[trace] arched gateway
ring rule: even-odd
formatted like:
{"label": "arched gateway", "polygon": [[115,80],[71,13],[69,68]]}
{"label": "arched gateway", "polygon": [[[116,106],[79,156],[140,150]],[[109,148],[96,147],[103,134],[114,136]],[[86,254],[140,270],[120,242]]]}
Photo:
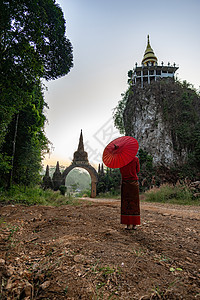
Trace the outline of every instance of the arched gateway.
{"label": "arched gateway", "polygon": [[81,131],[78,148],[77,151],[74,152],[74,157],[71,165],[65,169],[63,173],[62,174],[62,184],[65,185],[65,181],[68,174],[71,170],[77,167],[85,169],[90,174],[91,180],[91,197],[94,198],[96,197],[96,187],[98,180],[98,175],[94,167],[91,166],[88,160],[88,155],[86,151],[84,151],[84,147],[83,140],[82,129]]}
{"label": "arched gateway", "polygon": [[68,174],[72,169],[77,167],[82,168],[88,171],[90,175],[91,179],[91,197],[94,198],[96,197],[96,187],[98,180],[98,175],[96,171],[90,164],[88,160],[88,156],[87,152],[84,151],[84,147],[83,140],[82,129],[81,131],[78,148],[74,153],[74,157],[72,162],[70,166],[66,168],[62,174],[61,173],[59,167],[59,162],[57,162],[56,169],[53,175],[52,180],[49,174],[49,166],[47,166],[45,175],[43,178],[43,188],[48,188],[56,190],[54,191],[58,190],[61,185],[65,185],[65,181]]}

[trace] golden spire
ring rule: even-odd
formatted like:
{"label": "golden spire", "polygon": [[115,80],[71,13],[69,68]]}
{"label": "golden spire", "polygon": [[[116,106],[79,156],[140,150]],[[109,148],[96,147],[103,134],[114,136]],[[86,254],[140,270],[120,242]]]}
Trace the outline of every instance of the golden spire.
{"label": "golden spire", "polygon": [[149,34],[147,37],[147,45],[144,56],[142,62],[142,64],[147,65],[148,65],[149,61],[152,65],[156,65],[154,64],[157,63],[157,58],[154,53],[153,49],[151,48],[149,38]]}

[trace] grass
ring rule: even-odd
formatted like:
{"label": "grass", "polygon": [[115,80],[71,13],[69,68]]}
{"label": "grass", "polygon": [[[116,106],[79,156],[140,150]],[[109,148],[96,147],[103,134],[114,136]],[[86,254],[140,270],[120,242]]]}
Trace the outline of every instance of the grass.
{"label": "grass", "polygon": [[138,257],[140,257],[144,255],[145,255],[145,250],[144,250],[140,248],[138,249],[133,249],[132,252],[133,253]]}
{"label": "grass", "polygon": [[15,204],[36,205],[46,205],[57,206],[70,204],[71,205],[77,205],[82,201],[77,199],[70,196],[63,196],[58,190],[57,192],[50,190],[44,190],[39,187],[40,186],[32,187],[27,187],[15,185],[8,191],[0,191],[0,203],[9,204]]}
{"label": "grass", "polygon": [[187,205],[200,205],[200,198],[194,198],[194,197],[192,193],[188,188],[188,187],[183,185],[177,186],[166,185],[162,185],[162,186],[158,188],[154,188],[144,193],[144,201],[151,202],[168,203],[172,204]]}
{"label": "grass", "polygon": [[109,191],[111,192],[99,193],[97,196],[97,198],[101,198],[112,199],[121,199],[121,197],[120,192],[116,191],[117,192]]}

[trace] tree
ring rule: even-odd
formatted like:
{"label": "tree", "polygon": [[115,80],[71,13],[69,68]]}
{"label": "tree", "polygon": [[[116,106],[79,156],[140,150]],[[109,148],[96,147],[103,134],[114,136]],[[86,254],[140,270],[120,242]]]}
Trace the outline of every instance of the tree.
{"label": "tree", "polygon": [[1,119],[0,130],[0,146],[3,141],[7,126],[11,121],[13,114],[20,110],[29,100],[29,96],[32,91],[34,86],[39,78],[44,78],[47,80],[58,78],[67,74],[72,66],[72,47],[70,42],[65,35],[65,22],[61,8],[56,4],[54,0],[22,0],[8,1],[2,0],[0,6],[0,74],[0,92],[1,96],[0,101],[1,106],[0,115]]}
{"label": "tree", "polygon": [[[62,11],[58,4],[53,0],[3,0],[0,4],[0,155],[0,170],[3,172],[8,172],[10,165],[10,158],[7,152],[3,152],[3,146],[5,149],[5,141],[6,135],[10,136],[13,125],[16,131],[12,133],[18,138],[17,133],[18,128],[16,120],[16,115],[23,115],[25,110],[32,107],[33,94],[42,78],[49,80],[58,78],[67,74],[73,65],[72,48],[70,41],[65,37],[65,22]],[[19,141],[15,144],[20,147]],[[34,114],[33,108],[31,112]],[[32,145],[34,144],[32,139]]]}
{"label": "tree", "polygon": [[[39,171],[41,167],[42,153],[48,149],[48,144],[49,142],[44,133],[44,126],[46,119],[43,113],[43,108],[47,105],[45,104],[41,88],[39,81],[37,86],[35,86],[34,90],[31,96],[31,100],[19,113],[15,155],[14,154],[14,159],[13,180],[17,183],[21,183],[25,185],[29,185],[31,183],[36,183],[40,180]],[[2,148],[2,152],[12,157],[13,153],[13,137],[15,133],[15,117],[9,125],[7,134],[5,138],[5,142]],[[8,182],[8,176],[6,181]]]}
{"label": "tree", "polygon": [[120,189],[121,177],[120,170],[118,169],[111,169],[107,168],[106,173],[100,173],[98,177],[97,190],[97,194],[101,193],[110,192],[114,195],[115,194],[119,193]]}

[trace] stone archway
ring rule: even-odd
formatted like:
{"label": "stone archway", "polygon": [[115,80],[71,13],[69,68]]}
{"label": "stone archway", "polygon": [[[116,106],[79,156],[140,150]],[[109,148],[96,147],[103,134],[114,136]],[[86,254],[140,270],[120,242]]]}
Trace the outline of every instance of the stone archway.
{"label": "stone archway", "polygon": [[91,179],[91,197],[94,198],[96,197],[96,187],[98,180],[98,175],[96,171],[90,164],[88,160],[88,155],[86,151],[84,151],[84,148],[82,131],[81,129],[80,139],[79,137],[79,143],[77,151],[74,152],[74,157],[71,165],[65,169],[65,170],[62,175],[62,184],[65,185],[65,180],[67,175],[73,168],[78,167],[82,168],[88,171],[90,175]]}
{"label": "stone archway", "polygon": [[85,169],[90,174],[91,180],[91,198],[95,198],[96,196],[96,187],[98,180],[98,176],[96,170],[89,164],[85,164],[80,162],[78,163],[73,163],[68,167],[65,170],[62,175],[62,184],[64,185],[67,176],[71,170],[77,167]]}
{"label": "stone archway", "polygon": [[82,130],[81,131],[78,148],[74,153],[74,157],[72,162],[70,166],[66,168],[62,174],[61,173],[59,167],[59,162],[57,162],[56,169],[53,175],[53,176],[52,180],[49,175],[49,168],[47,165],[46,173],[44,177],[43,178],[43,184],[44,188],[51,188],[55,190],[55,191],[59,189],[60,185],[65,185],[65,181],[66,177],[68,174],[72,169],[77,167],[85,169],[90,174],[91,180],[91,196],[92,198],[96,197],[96,188],[98,180],[98,174],[94,167],[91,166],[88,160],[88,155],[86,151],[84,151],[83,139]]}

